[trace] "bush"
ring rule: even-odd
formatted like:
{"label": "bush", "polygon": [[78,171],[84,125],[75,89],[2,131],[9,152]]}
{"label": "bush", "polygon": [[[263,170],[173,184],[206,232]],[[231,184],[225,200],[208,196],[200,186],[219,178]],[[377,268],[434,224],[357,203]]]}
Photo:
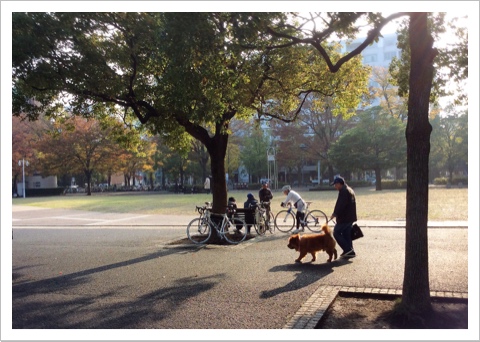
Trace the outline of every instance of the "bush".
{"label": "bush", "polygon": [[407,181],[406,179],[402,179],[400,180],[382,180],[382,189],[406,189],[407,187]]}
{"label": "bush", "polygon": [[448,181],[449,180],[445,177],[437,177],[439,178],[435,178],[433,183],[436,185],[446,185]]}
{"label": "bush", "polygon": [[[452,185],[463,186],[468,186],[468,177],[453,177],[451,186]],[[437,177],[439,178],[435,178],[433,183],[436,185],[448,185],[449,183],[449,178],[447,177]]]}
{"label": "bush", "polygon": [[313,188],[309,188],[309,191],[325,191],[336,190],[335,187],[327,185],[324,184],[324,185],[312,187]]}
{"label": "bush", "polygon": [[25,191],[25,196],[28,197],[52,196],[55,196],[60,195],[64,193],[65,189],[64,187],[58,187],[56,188],[38,188],[30,189],[26,188]]}
{"label": "bush", "polygon": [[[372,186],[372,184],[371,182],[362,180],[363,181],[348,181],[347,179],[346,183],[353,188],[364,187],[368,187]],[[383,180],[382,183],[383,185]]]}
{"label": "bush", "polygon": [[460,185],[467,186],[468,186],[468,177],[453,177],[453,184],[460,186]]}

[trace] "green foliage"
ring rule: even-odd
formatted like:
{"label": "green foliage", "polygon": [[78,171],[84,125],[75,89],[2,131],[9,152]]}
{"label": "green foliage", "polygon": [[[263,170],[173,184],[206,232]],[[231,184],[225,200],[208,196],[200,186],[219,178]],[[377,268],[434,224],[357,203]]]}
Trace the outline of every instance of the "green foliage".
{"label": "green foliage", "polygon": [[[430,101],[437,104],[439,98],[443,96],[452,95],[446,86],[449,81],[454,81],[457,85],[458,96],[455,101],[456,104],[464,104],[468,102],[468,95],[464,89],[459,88],[464,80],[468,79],[468,33],[467,29],[458,25],[457,18],[450,22],[446,23],[445,18],[446,13],[429,14],[429,28],[434,38],[438,40],[439,35],[444,33],[447,27],[455,32],[456,40],[449,42],[447,46],[437,47],[437,55],[435,59],[435,73],[433,86]],[[402,51],[400,59],[394,58],[390,66],[390,71],[396,83],[399,87],[399,96],[404,97],[408,97],[409,83],[410,57],[410,49],[407,29],[409,20],[405,19],[402,24],[398,32],[398,46]]]}
{"label": "green foliage", "polygon": [[451,181],[450,180],[449,178],[445,177],[438,177],[434,179],[433,183],[436,185],[445,185],[449,184],[454,185],[459,185],[468,186],[468,177],[453,177]]}
{"label": "green foliage", "polygon": [[249,135],[244,138],[243,144],[243,148],[240,153],[240,159],[242,163],[248,171],[249,174],[254,177],[251,181],[258,182],[261,177],[267,175],[267,150],[270,145],[268,137],[264,135],[262,130],[259,128],[254,128]]}
{"label": "green foliage", "polygon": [[452,178],[453,173],[459,166],[468,164],[468,112],[460,112],[450,105],[444,115],[435,117],[431,122],[432,127],[431,144],[431,149],[430,168],[437,174],[441,171],[447,170]]}
{"label": "green foliage", "polygon": [[381,107],[374,107],[363,112],[358,115],[358,122],[356,126],[342,134],[339,139],[332,147],[329,154],[337,168],[341,170],[379,170],[404,165],[406,156],[405,125],[399,120],[381,111]]}
{"label": "green foliage", "polygon": [[406,189],[407,185],[407,181],[406,179],[402,179],[400,180],[382,180],[382,189],[386,190],[389,189]]}

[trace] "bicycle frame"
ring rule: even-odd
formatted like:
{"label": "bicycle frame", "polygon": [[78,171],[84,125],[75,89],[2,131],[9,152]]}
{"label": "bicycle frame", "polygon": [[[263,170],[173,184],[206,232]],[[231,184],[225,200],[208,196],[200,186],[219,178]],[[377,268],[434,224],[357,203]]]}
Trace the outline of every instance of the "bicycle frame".
{"label": "bicycle frame", "polygon": [[[306,202],[305,208],[304,217],[300,222],[303,230],[305,226],[311,231],[315,233],[321,232],[322,225],[327,223],[328,219],[326,215],[323,211],[319,210],[310,210],[309,207],[312,202]],[[283,232],[290,232],[297,223],[297,213],[298,211],[293,208],[289,202],[288,209],[280,211],[275,217],[275,227],[279,230]]]}

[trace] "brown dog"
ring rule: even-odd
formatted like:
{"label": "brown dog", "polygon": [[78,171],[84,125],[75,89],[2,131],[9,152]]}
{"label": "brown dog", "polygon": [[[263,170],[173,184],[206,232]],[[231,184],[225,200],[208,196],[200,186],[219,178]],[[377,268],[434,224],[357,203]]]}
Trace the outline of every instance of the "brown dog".
{"label": "brown dog", "polygon": [[288,248],[293,249],[300,252],[299,256],[294,262],[300,262],[309,252],[312,256],[312,262],[316,260],[316,256],[317,252],[324,250],[329,256],[328,262],[332,261],[333,256],[335,261],[337,258],[336,242],[332,236],[330,231],[328,225],[324,224],[322,227],[323,233],[319,234],[305,234],[301,236],[298,234],[291,235],[288,241]]}

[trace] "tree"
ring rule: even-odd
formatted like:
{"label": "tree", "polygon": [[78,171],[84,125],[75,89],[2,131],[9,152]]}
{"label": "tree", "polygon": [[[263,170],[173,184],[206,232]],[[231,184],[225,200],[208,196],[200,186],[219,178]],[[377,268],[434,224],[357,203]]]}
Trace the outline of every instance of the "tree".
{"label": "tree", "polygon": [[432,121],[433,130],[432,131],[432,162],[436,162],[439,168],[447,170],[450,184],[453,184],[453,174],[455,170],[461,162],[468,163],[468,113],[457,113],[453,106],[448,106],[446,116],[436,116]]}
{"label": "tree", "polygon": [[[406,212],[406,252],[403,291],[401,306],[409,313],[424,314],[431,310],[428,270],[428,243],[427,232],[428,210],[428,167],[431,127],[429,123],[429,104],[434,75],[433,64],[438,51],[433,46],[432,30],[428,25],[428,13],[395,13],[385,18],[380,13],[328,13],[321,18],[322,14],[312,14],[308,20],[317,23],[320,16],[324,25],[323,29],[316,25],[308,32],[304,29],[305,21],[296,26],[296,31],[290,27],[287,31],[282,24],[269,26],[269,32],[272,36],[286,39],[282,45],[271,44],[276,49],[299,44],[308,44],[316,48],[318,52],[325,59],[330,72],[337,72],[352,58],[358,55],[370,44],[378,38],[383,27],[392,20],[406,16],[409,21],[405,23],[408,28],[409,66],[408,72],[401,75],[408,76],[408,121],[406,129],[407,153],[407,189]],[[333,33],[340,37],[352,38],[359,32],[359,26],[355,24],[362,16],[372,27],[363,43],[341,58],[332,60],[322,43]]]}
{"label": "tree", "polygon": [[373,87],[374,96],[380,99],[380,106],[389,112],[391,116],[399,118],[402,122],[407,120],[407,106],[406,99],[398,95],[398,86],[395,86],[395,82],[388,69],[381,67],[374,67],[372,70],[372,74],[373,80],[377,86]]}
{"label": "tree", "polygon": [[29,166],[25,168],[25,175],[31,174],[34,171],[39,171],[41,167],[39,161],[40,156],[37,148],[38,142],[46,131],[49,129],[49,123],[42,118],[34,122],[30,122],[17,117],[12,117],[12,189],[13,193],[18,193],[17,184],[23,172],[23,166],[18,163],[24,160],[29,162]]}
{"label": "tree", "polygon": [[244,137],[243,144],[240,154],[240,160],[245,167],[249,174],[252,182],[260,182],[261,177],[267,175],[267,163],[266,156],[269,145],[269,139],[260,128],[257,126],[251,130],[249,135]]}
{"label": "tree", "polygon": [[[273,126],[273,134],[276,138],[276,155],[278,167],[279,169],[283,168],[285,172],[285,177],[284,181],[288,183],[292,183],[296,181],[301,185],[301,172],[307,156],[307,146],[311,145],[310,138],[306,135],[307,131],[306,127],[302,125],[300,121],[289,123],[281,122],[276,122]],[[296,174],[296,178],[292,178],[292,174]]]}
{"label": "tree", "polygon": [[[338,91],[335,101],[344,105],[355,106],[358,101],[350,92],[342,92],[349,84],[348,79],[340,79],[329,73],[320,57],[309,47],[294,47],[282,50],[266,49],[272,38],[266,32],[268,23],[286,21],[288,16],[283,13],[259,13],[254,16],[247,13],[13,13],[13,105],[16,115],[23,113],[34,120],[41,111],[53,115],[55,108],[67,101],[75,113],[88,116],[123,109],[126,118],[134,117],[155,134],[163,134],[163,140],[174,145],[190,136],[202,142],[209,153],[213,180],[213,212],[223,213],[227,202],[224,162],[230,133],[230,122],[233,118],[248,119],[255,113],[293,120],[301,108],[302,102],[308,94],[321,91],[326,84],[330,93],[333,84]],[[39,106],[33,106],[26,100],[35,98]]]}
{"label": "tree", "polygon": [[42,152],[44,169],[54,173],[57,170],[69,170],[72,172],[84,172],[87,182],[87,195],[91,195],[91,183],[93,172],[96,170],[105,169],[109,163],[110,158],[114,158],[118,149],[116,147],[117,142],[113,139],[115,127],[112,122],[107,126],[102,126],[98,120],[81,118],[82,117],[72,116],[58,121],[54,123],[54,129],[40,141],[38,147]]}
{"label": "tree", "polygon": [[[125,179],[125,185],[130,184],[130,179],[132,185],[136,186],[136,175],[139,170],[147,173],[153,171],[153,158],[155,151],[155,145],[149,137],[144,136],[134,145],[124,149],[122,158],[121,169],[123,171]],[[115,157],[119,156],[117,153]]]}
{"label": "tree", "polygon": [[[300,119],[307,130],[306,134],[310,134],[311,138],[305,140],[306,149],[308,158],[315,161],[320,160],[321,164],[328,174],[329,181],[332,182],[334,177],[334,166],[330,158],[328,153],[332,146],[337,140],[339,136],[352,126],[353,118],[345,119],[343,114],[334,115],[333,109],[331,104],[331,100],[327,96],[322,102],[316,101],[317,102],[308,101],[304,107]],[[348,112],[347,118],[353,115]],[[356,110],[350,109],[354,112]]]}
{"label": "tree", "polygon": [[341,135],[339,139],[332,147],[330,156],[338,169],[345,170],[375,170],[376,178],[376,190],[382,190],[381,176],[382,170],[403,165],[404,165],[406,157],[405,126],[400,120],[391,116],[390,114],[383,112],[381,107],[373,107],[359,114],[357,125]]}

